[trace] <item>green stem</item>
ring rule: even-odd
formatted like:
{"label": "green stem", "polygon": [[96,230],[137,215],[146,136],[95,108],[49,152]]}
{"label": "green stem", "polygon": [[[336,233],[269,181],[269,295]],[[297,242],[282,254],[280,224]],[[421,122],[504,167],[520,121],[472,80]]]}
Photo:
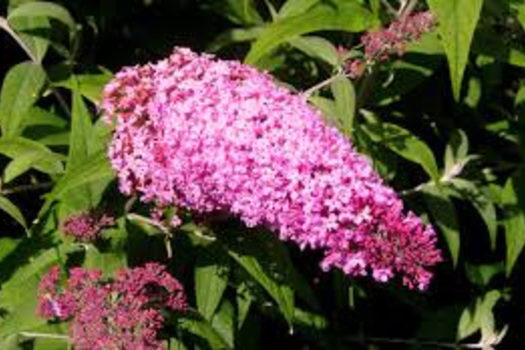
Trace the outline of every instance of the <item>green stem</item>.
{"label": "green stem", "polygon": [[49,339],[53,339],[62,340],[68,342],[69,342],[69,337],[65,335],[51,334],[44,333],[24,332],[20,332],[19,335],[26,338],[34,338]]}
{"label": "green stem", "polygon": [[340,73],[338,73],[319,83],[311,87],[302,93],[302,95],[306,97],[307,100],[311,95],[317,91],[322,89],[330,84],[334,81],[341,77],[348,77],[348,75]]}

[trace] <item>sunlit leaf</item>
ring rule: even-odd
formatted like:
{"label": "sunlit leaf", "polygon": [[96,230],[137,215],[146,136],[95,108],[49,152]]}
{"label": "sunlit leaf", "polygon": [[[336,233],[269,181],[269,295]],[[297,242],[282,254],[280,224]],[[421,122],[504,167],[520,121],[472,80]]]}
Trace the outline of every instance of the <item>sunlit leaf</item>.
{"label": "sunlit leaf", "polygon": [[14,219],[22,226],[27,229],[27,224],[25,219],[23,215],[20,211],[17,206],[12,203],[9,199],[1,195],[0,196],[0,210],[1,210],[8,214]]}
{"label": "sunlit leaf", "polygon": [[20,135],[22,126],[27,112],[38,99],[39,95],[45,84],[46,75],[42,67],[38,64],[24,62],[13,67],[5,76],[0,97],[0,124],[2,128],[3,137],[11,137]]}
{"label": "sunlit leaf", "polygon": [[253,45],[245,60],[249,64],[257,64],[263,57],[281,44],[292,38],[305,34],[320,31],[337,31],[360,32],[375,25],[375,17],[364,7],[356,1],[352,0],[340,0],[331,2],[320,2],[299,15],[285,18],[277,21],[266,27],[258,39]]}
{"label": "sunlit leaf", "polygon": [[466,65],[467,65],[470,48],[474,32],[479,19],[483,3],[483,0],[427,0],[431,10],[437,17],[438,23],[438,29],[448,60],[453,93],[456,100],[460,99],[461,85]]}
{"label": "sunlit leaf", "polygon": [[507,182],[503,190],[502,200],[507,212],[507,216],[504,221],[506,248],[506,274],[510,275],[518,258],[520,255],[525,245],[525,216],[522,209],[518,205],[518,198],[515,187],[516,185],[515,180],[511,178]]}

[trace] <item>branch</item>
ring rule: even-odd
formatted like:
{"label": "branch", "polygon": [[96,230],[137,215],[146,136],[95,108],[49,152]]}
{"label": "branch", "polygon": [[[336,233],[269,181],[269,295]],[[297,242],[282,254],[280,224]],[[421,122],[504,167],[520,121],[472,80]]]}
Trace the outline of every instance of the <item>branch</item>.
{"label": "branch", "polygon": [[48,189],[52,187],[54,183],[48,182],[44,183],[39,183],[26,185],[22,185],[10,188],[2,189],[0,192],[3,195],[8,195],[17,193],[26,192],[37,190]]}
{"label": "branch", "polygon": [[381,1],[383,5],[391,15],[396,16],[397,16],[397,12],[393,6],[387,1],[389,0],[381,0]]}
{"label": "branch", "polygon": [[31,51],[23,41],[9,25],[9,24],[6,18],[0,16],[0,28],[4,29],[17,43],[24,51],[29,57],[33,62],[37,62],[37,58],[35,57]]}
{"label": "branch", "polygon": [[315,92],[325,87],[330,84],[334,81],[341,77],[349,77],[348,75],[339,73],[334,75],[323,81],[311,87],[302,93],[303,96],[307,99]]}

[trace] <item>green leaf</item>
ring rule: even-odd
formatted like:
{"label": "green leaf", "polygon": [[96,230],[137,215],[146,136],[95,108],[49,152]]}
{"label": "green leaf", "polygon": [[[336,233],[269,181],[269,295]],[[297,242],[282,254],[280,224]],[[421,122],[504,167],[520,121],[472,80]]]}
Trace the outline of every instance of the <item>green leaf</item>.
{"label": "green leaf", "polygon": [[63,7],[55,3],[47,2],[36,1],[34,2],[29,2],[21,5],[10,12],[7,18],[9,22],[10,21],[16,18],[29,17],[42,17],[51,18],[59,21],[68,26],[71,33],[75,33],[75,22],[68,11]]}
{"label": "green leaf", "polygon": [[481,287],[487,287],[494,277],[501,274],[505,274],[505,266],[503,262],[497,262],[499,263],[476,265],[466,264],[466,270],[467,276],[470,282],[477,285]]}
{"label": "green leaf", "polygon": [[341,76],[332,82],[331,89],[335,102],[335,108],[336,114],[343,128],[342,131],[347,135],[351,135],[354,128],[354,122],[356,103],[356,94],[352,83],[348,78]]}
{"label": "green leaf", "polygon": [[101,152],[92,156],[82,165],[76,168],[62,177],[57,183],[50,194],[46,198],[46,200],[40,211],[39,216],[40,216],[47,212],[53,202],[58,199],[62,198],[67,192],[85,185],[99,181],[103,181],[108,184],[114,177],[114,173],[108,160],[105,152]]}
{"label": "green leaf", "polygon": [[300,275],[295,271],[283,245],[267,232],[261,231],[257,235],[249,234],[242,234],[239,231],[239,236],[220,236],[227,243],[228,253],[270,296],[277,304],[290,327],[292,326],[294,305],[294,289],[306,301],[310,304],[315,307],[316,301],[312,299],[306,283],[300,279]]}
{"label": "green leaf", "polygon": [[342,129],[342,126],[340,120],[338,120],[337,115],[336,106],[334,101],[325,97],[319,96],[310,96],[308,100],[318,109],[320,110],[327,120],[337,127]]}
{"label": "green leaf", "polygon": [[20,211],[17,206],[16,206],[7,198],[1,195],[0,196],[0,209],[8,214],[14,219],[22,226],[26,229],[27,229],[27,224],[23,215]]}
{"label": "green leaf", "polygon": [[489,332],[494,333],[494,320],[493,309],[502,296],[500,292],[496,290],[493,290],[486,293],[483,297],[477,298],[475,303],[464,310],[459,320],[457,336],[457,340],[462,340],[472,335],[479,330],[483,333]]}
{"label": "green leaf", "polygon": [[254,40],[258,38],[264,27],[252,27],[250,28],[236,28],[228,30],[218,35],[208,47],[207,51],[216,52],[220,50],[225,47],[235,43],[240,43]]}
{"label": "green leaf", "polygon": [[254,299],[249,290],[247,286],[246,281],[242,281],[237,288],[236,298],[237,306],[237,329],[241,329],[249,313],[252,304]]}
{"label": "green leaf", "polygon": [[280,9],[278,15],[278,19],[282,19],[286,17],[291,17],[299,15],[303,13],[308,10],[319,2],[319,0],[287,0]]}
{"label": "green leaf", "polygon": [[5,170],[5,181],[7,182],[24,172],[32,168],[51,175],[55,175],[63,172],[63,167],[62,162],[64,158],[61,154],[55,153],[45,146],[37,142],[21,137],[14,137],[8,139],[0,138],[0,153],[12,159],[14,163],[10,164]]}
{"label": "green leaf", "polygon": [[235,330],[235,324],[234,320],[235,316],[235,309],[232,303],[228,299],[224,298],[220,304],[220,306],[216,313],[213,316],[211,323],[214,328],[231,348],[234,348]]}
{"label": "green leaf", "polygon": [[368,29],[376,24],[376,19],[367,9],[354,0],[336,0],[328,2],[321,2],[299,15],[285,18],[275,22],[266,27],[258,39],[253,45],[246,58],[245,62],[249,64],[256,65],[263,57],[281,44],[295,37],[305,34],[318,31],[338,31],[359,32]]}
{"label": "green leaf", "polygon": [[83,266],[87,268],[94,268],[103,272],[104,276],[109,277],[114,276],[114,273],[120,269],[128,266],[127,252],[128,234],[126,228],[126,222],[124,218],[120,218],[118,221],[118,227],[104,229],[102,233],[103,240],[97,246],[90,244],[85,244],[85,257]]}
{"label": "green leaf", "polygon": [[209,322],[202,318],[190,315],[184,315],[179,322],[182,329],[203,339],[207,341],[210,349],[234,349],[227,342],[220,334]]}
{"label": "green leaf", "polygon": [[507,213],[507,216],[503,222],[505,230],[506,244],[506,272],[507,276],[510,276],[514,266],[525,245],[525,215],[519,205],[515,179],[510,178],[507,182],[504,188],[502,196],[502,201]]}
{"label": "green leaf", "polygon": [[401,100],[404,95],[415,90],[419,86],[432,76],[441,63],[444,57],[443,48],[436,34],[432,32],[422,35],[420,40],[409,44],[406,53],[392,64],[385,72],[390,75],[385,77],[386,83],[380,88],[374,89],[372,97],[372,101],[382,106]]}
{"label": "green leaf", "polygon": [[199,253],[195,269],[195,291],[197,307],[200,312],[207,320],[211,320],[216,310],[220,303],[227,286],[229,270],[228,263],[224,258],[221,251],[216,249],[211,249]]}
{"label": "green leaf", "polygon": [[439,24],[438,30],[448,59],[453,92],[455,99],[459,101],[464,72],[467,64],[471,44],[474,32],[479,19],[483,3],[483,0],[427,0],[431,10],[437,17]]}
{"label": "green leaf", "polygon": [[467,135],[460,129],[455,129],[451,134],[445,150],[445,164],[446,169],[451,169],[455,162],[464,158],[467,156],[469,147]]}
{"label": "green leaf", "polygon": [[[89,145],[91,137],[92,124],[91,121],[91,116],[82,98],[77,91],[73,92],[71,129],[69,147],[68,159],[66,169],[66,174],[70,173],[84,164],[89,157]],[[64,196],[67,202],[77,209],[88,209],[93,206],[93,197],[91,189],[88,183],[87,185],[77,188]]]}
{"label": "green leaf", "polygon": [[102,97],[102,92],[104,87],[112,78],[112,74],[102,69],[100,72],[89,74],[74,75],[62,80],[53,81],[53,86],[68,88],[68,89],[79,92],[83,96],[93,103],[97,105],[101,103]]}
{"label": "green leaf", "polygon": [[393,124],[380,122],[371,120],[372,122],[363,126],[372,140],[380,143],[393,151],[402,157],[410,161],[420,164],[430,178],[437,181],[439,177],[438,167],[434,156],[430,148],[422,141],[409,131],[399,126]]}
{"label": "green leaf", "polygon": [[36,106],[29,109],[26,113],[24,120],[23,127],[25,128],[33,126],[47,126],[62,129],[66,128],[68,126],[68,122],[60,116],[54,113],[41,108]]}
{"label": "green leaf", "polygon": [[14,19],[9,22],[10,27],[14,30],[29,50],[37,63],[41,63],[47,52],[50,44],[49,38],[51,27],[48,18],[30,17],[25,18],[18,18]]}
{"label": "green leaf", "polygon": [[293,290],[289,285],[278,282],[266,273],[255,257],[237,254],[236,252],[230,251],[230,255],[263,287],[278,304],[289,324],[291,326],[293,320],[294,300],[294,295]]}
{"label": "green leaf", "polygon": [[340,65],[340,58],[337,50],[331,42],[321,37],[313,36],[302,36],[293,38],[288,41],[289,44],[311,57],[319,59],[329,64],[334,67]]}
{"label": "green leaf", "polygon": [[450,198],[436,187],[428,186],[422,190],[425,202],[429,208],[432,216],[444,235],[452,259],[453,265],[456,268],[460,252],[460,236],[458,219],[455,207]]}
{"label": "green leaf", "polygon": [[488,230],[492,249],[495,249],[497,240],[497,227],[496,210],[494,205],[480,189],[475,183],[461,178],[453,178],[450,182],[452,193],[456,197],[465,199],[471,203],[475,208],[483,219]]}
{"label": "green leaf", "polygon": [[13,67],[7,74],[4,80],[0,97],[0,124],[2,128],[3,137],[11,137],[20,135],[23,122],[25,116],[34,103],[38,100],[40,92],[44,86],[46,79],[46,75],[42,67],[38,64],[24,62]]}

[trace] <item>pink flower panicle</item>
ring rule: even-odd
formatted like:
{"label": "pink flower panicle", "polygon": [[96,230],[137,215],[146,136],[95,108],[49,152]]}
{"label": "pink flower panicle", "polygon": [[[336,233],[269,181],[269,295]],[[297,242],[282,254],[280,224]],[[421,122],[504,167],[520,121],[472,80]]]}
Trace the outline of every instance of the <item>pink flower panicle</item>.
{"label": "pink flower panicle", "polygon": [[81,212],[70,216],[66,219],[62,227],[62,230],[66,236],[69,236],[80,242],[93,242],[99,238],[102,229],[115,224],[115,219],[106,213],[100,214],[93,212]]}
{"label": "pink flower panicle", "polygon": [[75,302],[68,293],[62,293],[60,290],[60,277],[61,275],[59,266],[53,266],[42,278],[39,284],[37,293],[38,297],[38,301],[36,313],[39,317],[45,318],[49,320],[65,320],[71,317],[75,308]]}
{"label": "pink flower panicle", "polygon": [[369,32],[361,37],[361,41],[364,46],[364,55],[365,60],[357,59],[347,62],[346,68],[352,78],[359,77],[363,72],[363,70],[356,70],[359,61],[362,65],[368,65],[378,61],[382,62],[386,61],[393,55],[401,56],[405,53],[408,43],[419,40],[423,34],[432,30],[436,22],[435,17],[430,11],[426,11],[410,15],[405,18],[394,21],[386,28],[380,30]]}
{"label": "pink flower panicle", "polygon": [[[61,291],[56,283],[58,267],[54,267],[42,280],[39,292],[40,304],[46,306],[41,309],[39,305],[38,314],[48,319],[71,319],[70,333],[75,348],[99,350],[106,349],[136,349],[150,350],[164,349],[157,333],[162,329],[164,321],[162,310],[183,311],[187,308],[186,299],[182,287],[177,280],[167,273],[164,267],[153,262],[141,267],[120,270],[114,280],[103,280],[100,271],[75,268],[70,270],[70,276],[65,289]],[[67,297],[69,314],[65,317],[58,317],[54,308],[62,309],[66,307],[60,303]],[[57,302],[53,309],[47,306],[49,299]]]}
{"label": "pink flower panicle", "polygon": [[309,105],[303,95],[295,95],[276,85],[270,76],[238,62],[218,60],[209,55],[197,55],[188,49],[178,48],[170,57],[157,63],[123,69],[105,89],[103,107],[106,119],[115,121],[115,130],[108,155],[118,176],[120,189],[125,194],[139,193],[143,201],[164,205],[175,205],[201,214],[213,212],[228,212],[237,216],[248,226],[264,225],[278,234],[281,239],[295,242],[302,248],[320,249],[324,252],[323,269],[339,268],[349,275],[360,276],[371,273],[375,280],[385,282],[398,273],[408,287],[424,289],[432,276],[428,269],[442,259],[436,245],[436,232],[411,213],[405,214],[402,202],[391,188],[387,187],[374,171],[368,159],[360,155],[339,131],[325,122],[321,114]]}

